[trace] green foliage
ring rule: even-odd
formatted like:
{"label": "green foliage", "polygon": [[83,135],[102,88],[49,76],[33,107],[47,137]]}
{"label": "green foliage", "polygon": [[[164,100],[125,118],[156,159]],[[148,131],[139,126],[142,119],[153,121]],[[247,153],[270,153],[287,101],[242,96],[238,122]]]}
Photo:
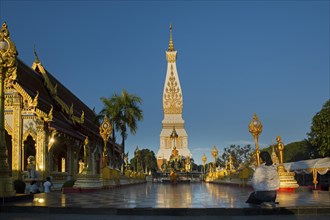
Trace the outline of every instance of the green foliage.
{"label": "green foliage", "polygon": [[157,160],[155,155],[153,151],[148,149],[143,149],[139,150],[137,147],[137,151],[136,149],[134,156],[130,161],[130,166],[131,170],[136,171],[149,172],[149,171],[153,172],[157,170]]}
{"label": "green foliage", "polygon": [[[304,141],[293,142],[288,144],[284,146],[283,155],[283,161],[284,163],[289,162],[312,159],[313,157],[312,149],[313,149],[312,145],[306,140],[302,140]],[[277,157],[279,157],[279,153],[277,149],[277,145],[275,144],[263,149],[262,150],[262,151],[266,151],[272,154],[273,150],[273,146]]]}
{"label": "green foliage", "polygon": [[223,153],[217,160],[216,165],[219,165],[219,163],[221,167],[224,167],[226,162],[229,163],[229,157],[231,154],[232,158],[233,166],[236,168],[238,168],[240,164],[242,164],[246,165],[250,164],[253,159],[252,157],[253,155],[254,150],[252,149],[251,145],[247,145],[243,147],[242,147],[239,145],[232,145],[228,148],[224,148],[224,152]]}
{"label": "green foliage", "polygon": [[64,183],[62,187],[63,188],[70,188],[74,186],[75,180],[69,180],[65,182]]}
{"label": "green foliage", "polygon": [[283,162],[292,162],[302,160],[306,160],[311,159],[311,156],[313,155],[310,155],[312,147],[312,145],[306,140],[302,140],[304,141],[295,142],[285,145],[283,154]]}
{"label": "green foliage", "polygon": [[17,194],[18,193],[25,193],[25,189],[26,185],[25,182],[24,182],[20,180],[16,180],[12,183],[14,184],[14,188]]}
{"label": "green foliage", "polygon": [[[114,127],[115,130],[121,133],[122,139],[122,144],[123,152],[125,152],[125,141],[127,137],[127,127],[133,135],[137,130],[137,121],[143,120],[143,113],[139,106],[142,102],[141,98],[133,94],[129,94],[125,89],[123,89],[121,95],[115,93],[112,97],[108,99],[103,96],[101,99],[105,106],[101,111],[101,114],[104,114],[108,116]],[[115,136],[113,131],[113,140],[115,140]]]}
{"label": "green foliage", "polygon": [[323,157],[329,157],[330,155],[330,99],[326,101],[326,102],[323,106],[320,112],[319,112],[313,117],[312,122],[311,130],[308,134],[307,133],[309,142],[314,146],[317,154]]}

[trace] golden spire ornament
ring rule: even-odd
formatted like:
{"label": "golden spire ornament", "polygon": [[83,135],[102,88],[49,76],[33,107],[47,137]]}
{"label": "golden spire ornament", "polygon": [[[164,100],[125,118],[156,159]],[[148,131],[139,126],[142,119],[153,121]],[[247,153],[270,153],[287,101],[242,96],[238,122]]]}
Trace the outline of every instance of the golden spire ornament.
{"label": "golden spire ornament", "polygon": [[214,158],[214,164],[213,162],[214,166],[213,164],[215,170],[216,165],[216,158],[218,154],[218,151],[215,145],[214,146],[211,152],[211,153]]}
{"label": "golden spire ornament", "polygon": [[169,44],[168,51],[175,51],[174,46],[174,45],[172,37],[172,24],[170,24],[170,39]]}
{"label": "golden spire ornament", "polygon": [[254,114],[251,123],[249,125],[249,131],[252,135],[254,138],[255,143],[256,147],[256,162],[258,167],[260,165],[259,152],[260,154],[258,142],[258,138],[262,131],[262,125],[258,118],[257,114],[255,112]]}
{"label": "golden spire ornament", "polygon": [[205,175],[205,165],[207,161],[207,156],[206,158],[205,152],[202,157],[203,167],[204,173]]}
{"label": "golden spire ornament", "polygon": [[109,120],[107,116],[105,114],[104,119],[99,129],[99,132],[104,142],[103,155],[102,167],[108,166],[107,165],[108,161],[108,157],[107,148],[106,149],[107,142],[112,132],[112,127]]}

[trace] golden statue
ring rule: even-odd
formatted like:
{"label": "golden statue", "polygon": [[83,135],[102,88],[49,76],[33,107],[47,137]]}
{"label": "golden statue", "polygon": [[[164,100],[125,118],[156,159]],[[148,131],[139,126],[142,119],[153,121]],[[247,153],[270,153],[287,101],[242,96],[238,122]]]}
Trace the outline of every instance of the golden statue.
{"label": "golden statue", "polygon": [[178,151],[174,145],[172,152],[172,155],[174,158],[178,156],[178,154],[179,156]]}
{"label": "golden statue", "polygon": [[279,173],[280,171],[283,172],[285,171],[285,169],[283,165],[283,155],[284,145],[282,141],[280,136],[278,135],[276,139],[277,143],[278,142],[277,146],[279,153],[279,164],[278,169]]}

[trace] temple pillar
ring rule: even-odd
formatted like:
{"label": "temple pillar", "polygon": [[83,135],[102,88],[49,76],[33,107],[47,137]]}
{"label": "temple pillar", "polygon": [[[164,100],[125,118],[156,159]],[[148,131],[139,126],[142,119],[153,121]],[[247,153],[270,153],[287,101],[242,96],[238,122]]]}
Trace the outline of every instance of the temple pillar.
{"label": "temple pillar", "polygon": [[14,93],[13,96],[12,108],[13,110],[13,123],[12,130],[13,128],[12,137],[12,177],[14,180],[18,179],[22,179],[21,173],[24,162],[22,160],[22,150],[24,143],[22,143],[22,130],[21,107],[21,97],[18,93]]}
{"label": "temple pillar", "polygon": [[76,179],[78,171],[78,164],[79,152],[79,148],[77,145],[76,147],[74,143],[70,143],[73,145],[70,145],[69,149],[70,155],[71,161],[70,159],[71,167],[71,172],[70,172],[71,174],[73,179]]}
{"label": "temple pillar", "polygon": [[37,135],[36,148],[36,170],[39,172],[40,176],[39,178],[42,179],[46,179],[45,168],[46,170],[46,151],[47,153],[46,144],[46,134],[44,125],[44,121],[37,119],[36,124]]}

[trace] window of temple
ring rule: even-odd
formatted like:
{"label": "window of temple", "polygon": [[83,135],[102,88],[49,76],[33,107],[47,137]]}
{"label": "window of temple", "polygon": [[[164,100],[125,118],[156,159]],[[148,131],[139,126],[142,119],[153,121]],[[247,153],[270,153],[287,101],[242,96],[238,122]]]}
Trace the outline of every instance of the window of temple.
{"label": "window of temple", "polygon": [[[62,144],[57,144],[53,146],[52,161],[52,171],[61,172],[67,172],[68,170],[67,153],[67,146]],[[63,163],[62,161],[62,157],[63,158],[65,159]]]}
{"label": "window of temple", "polygon": [[64,152],[62,151],[58,156],[58,162],[57,160],[58,164],[58,170],[56,171],[61,172],[66,172],[66,165],[65,160],[66,156],[66,152]]}
{"label": "window of temple", "polygon": [[66,172],[66,160],[63,156],[61,159],[61,172]]}
{"label": "window of temple", "polygon": [[[31,156],[35,158],[36,156],[36,143],[33,139],[31,135],[28,135],[27,139],[24,142],[24,154],[22,155],[23,157],[23,170],[27,170],[28,164],[29,163],[28,158]],[[32,160],[31,162],[33,162]]]}

